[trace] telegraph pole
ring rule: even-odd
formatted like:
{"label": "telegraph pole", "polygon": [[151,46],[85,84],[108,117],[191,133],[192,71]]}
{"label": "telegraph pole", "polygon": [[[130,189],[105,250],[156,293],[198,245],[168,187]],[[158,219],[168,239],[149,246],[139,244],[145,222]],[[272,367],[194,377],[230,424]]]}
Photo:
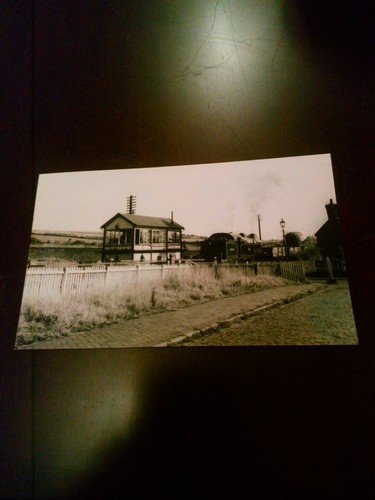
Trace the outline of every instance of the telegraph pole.
{"label": "telegraph pole", "polygon": [[260,222],[262,219],[262,218],[261,214],[258,214],[257,216],[258,224],[259,234],[259,238],[260,242],[262,240],[261,231],[261,226]]}
{"label": "telegraph pole", "polygon": [[135,214],[136,208],[136,196],[132,195],[130,195],[127,199],[127,214]]}

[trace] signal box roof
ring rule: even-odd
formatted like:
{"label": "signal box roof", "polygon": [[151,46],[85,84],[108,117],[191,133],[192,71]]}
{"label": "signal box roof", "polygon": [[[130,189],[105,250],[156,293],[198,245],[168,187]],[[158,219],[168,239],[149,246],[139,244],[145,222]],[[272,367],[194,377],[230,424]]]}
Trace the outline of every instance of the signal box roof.
{"label": "signal box roof", "polygon": [[171,219],[158,217],[138,215],[134,214],[128,214],[118,213],[100,227],[105,230],[116,218],[121,218],[125,220],[130,223],[134,227],[144,228],[163,229],[183,229],[185,228]]}

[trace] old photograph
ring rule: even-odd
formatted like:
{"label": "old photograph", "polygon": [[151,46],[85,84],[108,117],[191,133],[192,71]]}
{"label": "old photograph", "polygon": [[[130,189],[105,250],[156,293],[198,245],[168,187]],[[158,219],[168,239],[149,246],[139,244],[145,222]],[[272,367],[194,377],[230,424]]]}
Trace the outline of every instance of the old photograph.
{"label": "old photograph", "polygon": [[57,349],[290,345],[331,345],[358,344],[346,268],[330,154],[213,164],[43,174],[39,176],[22,302],[15,344],[15,349]]}

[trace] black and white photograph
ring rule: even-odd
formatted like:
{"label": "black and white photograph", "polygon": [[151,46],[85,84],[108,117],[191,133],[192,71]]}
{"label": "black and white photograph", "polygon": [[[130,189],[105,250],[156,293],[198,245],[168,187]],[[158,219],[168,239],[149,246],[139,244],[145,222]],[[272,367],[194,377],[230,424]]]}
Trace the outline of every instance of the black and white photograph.
{"label": "black and white photograph", "polygon": [[0,1],[1,34],[0,179],[1,224],[0,295],[0,498],[9,499],[279,499],[375,499],[375,334],[375,256],[374,2],[283,0],[58,0]]}
{"label": "black and white photograph", "polygon": [[42,174],[39,178],[22,302],[15,345],[16,349],[46,349],[158,347],[357,344],[357,339],[343,249],[330,154],[262,160],[198,165]]}

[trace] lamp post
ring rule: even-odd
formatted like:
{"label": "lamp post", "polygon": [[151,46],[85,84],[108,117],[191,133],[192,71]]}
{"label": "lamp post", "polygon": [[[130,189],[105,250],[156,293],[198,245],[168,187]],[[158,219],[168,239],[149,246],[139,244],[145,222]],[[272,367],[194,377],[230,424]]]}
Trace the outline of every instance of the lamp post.
{"label": "lamp post", "polygon": [[287,249],[285,234],[285,221],[282,219],[281,218],[280,224],[282,231],[283,236],[283,240],[285,251],[285,255],[286,259],[288,258]]}

